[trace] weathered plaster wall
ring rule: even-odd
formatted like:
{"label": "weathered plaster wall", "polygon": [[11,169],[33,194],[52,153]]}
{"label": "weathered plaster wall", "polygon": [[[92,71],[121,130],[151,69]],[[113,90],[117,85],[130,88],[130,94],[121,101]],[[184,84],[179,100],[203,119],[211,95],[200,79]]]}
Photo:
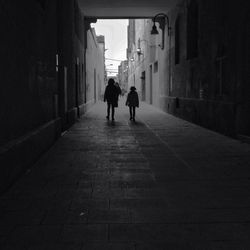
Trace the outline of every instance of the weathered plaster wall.
{"label": "weathered plaster wall", "polygon": [[101,86],[104,86],[104,54],[103,47],[98,44],[96,34],[94,29],[92,29],[88,31],[87,36],[87,43],[86,58],[87,62],[86,73],[86,89],[87,103],[94,103],[101,98]]}

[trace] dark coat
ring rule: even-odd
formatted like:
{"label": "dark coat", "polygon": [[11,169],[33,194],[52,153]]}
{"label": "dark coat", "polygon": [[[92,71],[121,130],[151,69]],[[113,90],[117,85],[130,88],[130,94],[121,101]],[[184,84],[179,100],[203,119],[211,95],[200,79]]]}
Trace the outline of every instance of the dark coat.
{"label": "dark coat", "polygon": [[117,104],[117,98],[119,94],[116,86],[112,84],[110,84],[106,87],[104,95],[104,102],[107,101],[108,103],[116,106]]}
{"label": "dark coat", "polygon": [[139,107],[139,100],[137,92],[133,90],[134,91],[130,91],[128,94],[127,98],[126,105],[130,106]]}

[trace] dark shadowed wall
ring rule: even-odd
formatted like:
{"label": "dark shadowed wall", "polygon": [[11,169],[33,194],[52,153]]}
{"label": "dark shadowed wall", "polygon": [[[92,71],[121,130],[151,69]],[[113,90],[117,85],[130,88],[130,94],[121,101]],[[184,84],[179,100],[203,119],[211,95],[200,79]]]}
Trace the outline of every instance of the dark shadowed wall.
{"label": "dark shadowed wall", "polygon": [[85,59],[84,55],[85,47],[85,37],[84,16],[78,5],[78,1],[62,0],[55,0],[51,1],[39,0],[33,1],[3,0],[0,4],[0,19],[1,34],[0,59],[1,63],[0,74],[1,78],[0,93],[0,166],[0,191],[4,189],[14,181],[29,165],[35,161],[40,154],[49,148],[62,132],[75,122],[76,118],[84,112],[85,94]]}
{"label": "dark shadowed wall", "polygon": [[250,86],[249,69],[250,63],[249,44],[249,4],[247,1],[233,2],[228,2],[221,0],[202,1],[190,0],[185,0],[169,13],[172,30],[172,37],[171,42],[173,45],[170,52],[172,60],[171,69],[171,76],[172,84],[166,83],[169,94],[161,97],[160,106],[162,109],[175,115],[222,133],[235,136],[239,134],[250,135]]}

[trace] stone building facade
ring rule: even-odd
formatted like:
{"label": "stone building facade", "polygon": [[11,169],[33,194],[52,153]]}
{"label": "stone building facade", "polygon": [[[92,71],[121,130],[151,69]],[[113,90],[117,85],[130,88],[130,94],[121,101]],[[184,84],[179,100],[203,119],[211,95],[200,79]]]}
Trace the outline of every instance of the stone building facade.
{"label": "stone building facade", "polygon": [[118,80],[121,90],[122,90],[122,94],[126,93],[128,90],[128,61],[126,60],[124,61],[122,61],[118,67]]}
{"label": "stone building facade", "polygon": [[[96,19],[86,19],[77,0],[72,1],[64,0],[57,1],[31,0],[24,1],[14,0],[3,0],[0,5],[1,35],[0,58],[1,64],[0,73],[1,77],[0,92],[0,184],[0,192],[6,188],[46,150],[53,144],[55,140],[75,122],[77,118],[85,112],[91,104],[90,100],[95,100],[93,90],[93,82],[87,84],[86,78],[87,66],[86,60],[87,42],[90,30],[90,23]],[[101,74],[95,80],[101,80]]]}
{"label": "stone building facade", "polygon": [[90,106],[92,106],[96,101],[100,100],[102,94],[104,90],[105,85],[104,80],[104,63],[105,57],[104,59],[105,45],[104,36],[96,36],[95,30],[96,29],[92,28],[87,32],[87,37],[86,60],[86,104]]}
{"label": "stone building facade", "polygon": [[159,88],[160,90],[159,79],[160,73],[158,69],[158,62],[160,50],[159,44],[160,40],[159,36],[151,36],[150,32],[153,24],[151,19],[132,19],[129,20],[128,33],[128,48],[127,52],[128,62],[128,86],[135,86],[142,100],[159,107]]}
{"label": "stone building facade", "polygon": [[138,87],[142,99],[158,107],[167,112],[213,130],[236,137],[240,135],[250,136],[250,79],[249,74],[250,58],[249,49],[250,31],[248,14],[249,5],[245,0],[238,3],[225,3],[221,0],[202,1],[192,0],[183,0],[174,8],[166,13],[169,19],[171,28],[169,36],[167,30],[167,23],[165,27],[165,34],[163,40],[161,30],[156,22],[160,34],[153,38],[150,33],[153,24],[151,20],[130,20],[128,31],[129,84]]}

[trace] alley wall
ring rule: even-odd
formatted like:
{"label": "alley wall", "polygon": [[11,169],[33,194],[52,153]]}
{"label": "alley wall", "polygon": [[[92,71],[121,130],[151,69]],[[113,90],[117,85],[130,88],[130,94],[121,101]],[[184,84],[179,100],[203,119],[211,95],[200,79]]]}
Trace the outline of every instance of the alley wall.
{"label": "alley wall", "polygon": [[1,13],[0,17],[1,35],[0,58],[1,64],[0,73],[1,77],[0,92],[0,186],[0,192],[13,182],[38,156],[48,148],[61,133],[61,124],[58,118],[58,85],[56,67],[57,41],[57,34],[58,30],[57,21],[58,14],[56,1],[52,1],[45,3],[45,1],[14,1],[1,1],[0,9]]}
{"label": "alley wall", "polygon": [[[33,1],[3,0],[0,5],[1,33],[0,59],[1,63],[0,109],[0,193],[7,188],[34,163],[37,158],[48,149],[61,134],[65,131],[89,108],[88,101],[94,99],[93,86],[92,82],[86,88],[86,35],[90,27],[90,21],[86,20],[77,0],[73,1],[64,0],[52,1],[39,0]],[[98,74],[96,80],[100,81]]]}
{"label": "alley wall", "polygon": [[[250,109],[249,104],[249,95],[247,96],[241,92],[244,88],[249,94],[249,79],[243,69],[249,65],[249,54],[244,54],[249,50],[243,41],[249,40],[249,31],[247,36],[246,30],[249,25],[247,18],[249,8],[249,4],[243,1],[238,4],[221,1],[198,1],[193,0],[189,1],[184,1],[169,13],[172,30],[172,41],[173,46],[170,51],[172,60],[170,75],[172,80],[169,84],[169,95],[161,96],[161,108],[166,111],[195,123],[231,136],[235,136],[242,133],[250,135],[249,122],[249,115],[243,115],[242,108],[249,113]],[[239,123],[249,127],[247,129],[239,126]]]}
{"label": "alley wall", "polygon": [[93,104],[100,99],[103,94],[102,92],[104,88],[104,55],[105,47],[103,47],[104,41],[104,36],[103,38],[103,42],[99,43],[101,39],[97,37],[96,33],[94,28],[91,28],[87,33],[87,37],[86,60],[86,103],[89,105]]}
{"label": "alley wall", "polygon": [[[128,41],[129,85],[136,85],[142,99],[148,103],[158,107],[164,111],[192,122],[227,135],[237,137],[241,135],[250,136],[250,84],[249,69],[250,63],[249,44],[250,22],[248,16],[250,4],[243,0],[238,3],[226,3],[222,0],[201,1],[191,0],[182,0],[172,10],[163,10],[164,14],[168,16],[170,23],[170,35],[167,31],[168,26],[166,21],[164,39],[162,39],[162,31],[159,27],[159,23],[155,22],[159,32],[159,35],[150,35],[153,23],[150,19],[146,20],[138,19],[130,20],[128,31],[129,37]],[[142,53],[138,54],[138,47]]]}

